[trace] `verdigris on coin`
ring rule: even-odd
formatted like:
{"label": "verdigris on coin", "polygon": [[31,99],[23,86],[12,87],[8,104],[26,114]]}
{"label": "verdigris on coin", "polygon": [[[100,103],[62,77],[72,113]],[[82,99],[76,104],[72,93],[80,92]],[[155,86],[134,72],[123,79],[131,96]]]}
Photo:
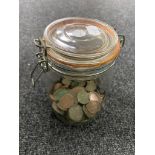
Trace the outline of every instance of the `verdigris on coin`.
{"label": "verdigris on coin", "polygon": [[83,111],[81,106],[79,105],[75,105],[71,107],[68,111],[69,118],[73,121],[78,122],[80,122],[82,120],[83,116]]}
{"label": "verdigris on coin", "polygon": [[63,78],[62,83],[68,87],[71,83],[71,80],[66,78]]}
{"label": "verdigris on coin", "polygon": [[80,123],[86,122],[92,118],[94,118],[101,109],[102,105],[102,95],[97,91],[96,82],[92,80],[90,81],[80,81],[70,80],[66,78],[64,78],[54,84],[51,92],[49,95],[50,98],[53,103],[52,104],[52,109],[61,117],[63,117],[63,121],[64,120],[71,122]]}
{"label": "verdigris on coin", "polygon": [[69,90],[68,90],[64,88],[60,88],[56,90],[53,95],[54,95],[55,100],[58,101],[60,100],[62,96],[63,96],[67,93],[68,93]]}
{"label": "verdigris on coin", "polygon": [[89,101],[89,94],[84,90],[81,91],[77,94],[78,102],[82,104],[87,104]]}
{"label": "verdigris on coin", "polygon": [[92,81],[87,81],[87,83],[86,90],[91,92],[92,91],[96,90],[96,85],[95,81],[91,80]]}

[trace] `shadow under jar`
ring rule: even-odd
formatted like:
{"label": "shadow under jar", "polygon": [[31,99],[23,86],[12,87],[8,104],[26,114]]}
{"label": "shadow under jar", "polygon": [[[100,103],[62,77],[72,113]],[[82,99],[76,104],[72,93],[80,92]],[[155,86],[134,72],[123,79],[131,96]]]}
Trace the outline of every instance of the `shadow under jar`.
{"label": "shadow under jar", "polygon": [[[108,88],[103,86],[106,90],[100,89],[100,84],[99,80],[104,81],[102,85],[108,85],[110,77],[109,74],[110,71],[120,53],[121,48],[124,44],[125,39],[123,35],[118,35],[112,27],[105,23],[98,20],[85,18],[74,17],[70,18],[66,18],[57,20],[53,22],[47,26],[42,37],[34,40],[35,45],[39,48],[39,52],[36,55],[38,59],[38,62],[31,74],[32,82],[34,86],[37,80],[38,80],[42,73],[47,72],[53,70],[61,74],[62,78],[57,80],[52,89],[50,90],[49,95],[51,102],[52,108],[58,118],[66,122],[73,124],[77,124],[81,123],[86,122],[94,118],[101,110],[104,104],[105,93]],[[41,71],[34,81],[34,73],[39,66],[41,69]]]}

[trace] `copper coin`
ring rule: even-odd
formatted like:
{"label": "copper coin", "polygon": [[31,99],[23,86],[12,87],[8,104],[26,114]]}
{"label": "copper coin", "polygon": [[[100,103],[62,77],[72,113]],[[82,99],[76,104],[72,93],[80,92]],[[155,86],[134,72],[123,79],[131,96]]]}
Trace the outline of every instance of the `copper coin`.
{"label": "copper coin", "polygon": [[56,101],[55,97],[51,94],[49,94],[49,96],[52,101]]}
{"label": "copper coin", "polygon": [[62,97],[60,100],[58,104],[58,106],[61,110],[65,111],[72,106],[73,106],[74,102],[74,96],[71,94],[68,93],[63,96]]}
{"label": "copper coin", "polygon": [[53,101],[52,106],[53,110],[59,114],[63,115],[64,113],[64,111],[63,111],[58,108],[56,103],[54,102]]}
{"label": "copper coin", "polygon": [[62,87],[62,84],[60,83],[56,83],[54,86],[54,90],[56,90]]}
{"label": "copper coin", "polygon": [[89,102],[86,106],[87,110],[92,114],[96,114],[97,112],[101,110],[101,106],[98,102],[94,101]]}
{"label": "copper coin", "polygon": [[84,90],[84,87],[78,86],[77,86],[73,88],[69,91],[75,96],[77,96],[77,95],[80,91]]}
{"label": "copper coin", "polygon": [[101,103],[102,102],[102,98],[100,94],[96,92],[90,92],[89,95],[89,100],[91,101],[95,101]]}
{"label": "copper coin", "polygon": [[91,114],[87,109],[85,105],[83,106],[83,110],[85,114],[88,118],[91,118],[95,116],[95,114]]}

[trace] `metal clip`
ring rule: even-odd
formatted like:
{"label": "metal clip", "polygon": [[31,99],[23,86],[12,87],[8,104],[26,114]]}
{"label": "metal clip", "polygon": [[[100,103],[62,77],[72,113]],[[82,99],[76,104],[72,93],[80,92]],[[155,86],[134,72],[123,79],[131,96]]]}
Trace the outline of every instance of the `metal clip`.
{"label": "metal clip", "polygon": [[121,46],[122,48],[124,46],[125,42],[125,36],[123,35],[118,35]]}
{"label": "metal clip", "polygon": [[[121,47],[123,47],[125,43],[125,36],[123,35],[118,35],[118,36],[120,43]],[[116,31],[117,31],[115,27],[114,29]]]}
{"label": "metal clip", "polygon": [[[41,38],[38,39],[34,39],[34,44],[39,48],[39,52],[37,53],[36,54],[37,59],[38,57],[38,62],[32,71],[31,74],[32,85],[35,87],[36,82],[38,81],[41,76],[43,72],[48,72],[50,69],[48,65],[47,50],[47,48],[51,48],[47,46],[46,45],[45,41]],[[38,67],[42,68],[41,69],[41,71],[38,75],[34,81],[34,78],[33,77],[35,72]]]}

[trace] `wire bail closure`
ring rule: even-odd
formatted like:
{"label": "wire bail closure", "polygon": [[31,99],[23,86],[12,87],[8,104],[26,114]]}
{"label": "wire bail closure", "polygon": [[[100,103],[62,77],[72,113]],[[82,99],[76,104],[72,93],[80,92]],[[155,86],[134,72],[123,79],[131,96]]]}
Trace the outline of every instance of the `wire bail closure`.
{"label": "wire bail closure", "polygon": [[[38,62],[35,66],[31,73],[31,78],[32,84],[35,88],[36,81],[37,82],[41,76],[43,72],[48,72],[50,70],[48,62],[47,53],[47,48],[51,48],[48,46],[47,47],[45,40],[41,39],[43,38],[37,38],[39,39],[34,39],[34,43],[36,47],[37,46],[39,48],[39,52],[37,53],[36,54],[37,59],[38,57]],[[33,78],[34,74],[38,68],[39,66],[41,69],[41,70],[37,77],[36,78],[36,79]]]}

